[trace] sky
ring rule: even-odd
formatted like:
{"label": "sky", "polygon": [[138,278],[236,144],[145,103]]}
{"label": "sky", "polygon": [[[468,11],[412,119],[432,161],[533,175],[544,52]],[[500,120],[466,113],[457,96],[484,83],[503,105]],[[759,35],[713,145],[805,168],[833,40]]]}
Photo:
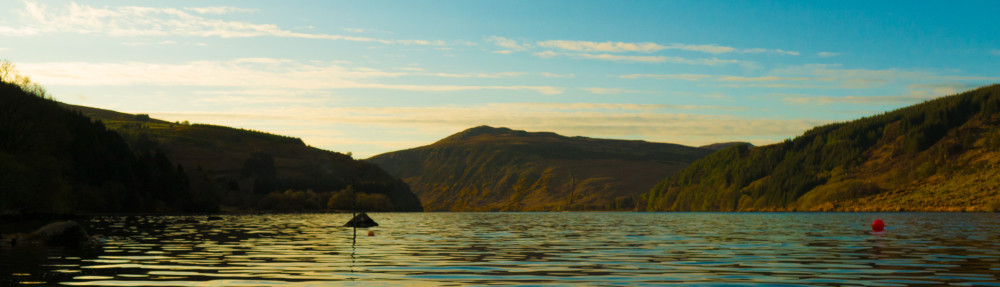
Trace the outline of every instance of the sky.
{"label": "sky", "polygon": [[166,120],[224,125],[302,138],[307,145],[367,158],[376,154],[426,145],[470,127],[487,125],[532,131],[553,131],[564,135],[667,142],[694,146],[741,140],[762,146],[795,137],[814,126],[869,116],[1000,81],[1000,25],[995,21],[1000,2],[988,1],[562,1],[0,1],[0,58],[11,62],[60,102],[142,114]]}

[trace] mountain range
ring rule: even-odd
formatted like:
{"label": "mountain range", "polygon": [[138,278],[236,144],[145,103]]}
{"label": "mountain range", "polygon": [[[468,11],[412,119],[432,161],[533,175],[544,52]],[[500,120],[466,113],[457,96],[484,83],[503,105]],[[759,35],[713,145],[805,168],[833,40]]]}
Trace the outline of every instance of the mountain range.
{"label": "mountain range", "polygon": [[384,168],[393,175],[405,181],[420,198],[426,210],[433,211],[555,211],[578,210],[633,210],[638,195],[649,190],[659,181],[714,150],[673,144],[563,136],[549,132],[530,132],[485,126],[479,126],[451,135],[431,145],[374,156],[368,160]]}
{"label": "mountain range", "polygon": [[16,84],[0,81],[0,212],[184,212],[278,210],[289,211],[323,211],[352,209],[356,204],[370,211],[563,211],[586,210],[705,211],[1000,211],[1000,85],[988,86],[856,120],[819,126],[784,142],[758,147],[740,141],[696,147],[631,140],[599,139],[481,126],[462,131],[426,146],[382,154],[365,160],[308,146],[301,139],[262,132],[211,125],[161,121],[144,114],[131,114],[60,103],[47,98],[43,88],[30,82]]}

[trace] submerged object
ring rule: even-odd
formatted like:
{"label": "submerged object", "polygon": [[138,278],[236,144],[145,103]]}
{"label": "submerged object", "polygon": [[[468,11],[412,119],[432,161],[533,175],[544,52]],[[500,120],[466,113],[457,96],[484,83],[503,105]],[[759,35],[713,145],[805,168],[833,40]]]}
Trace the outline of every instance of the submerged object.
{"label": "submerged object", "polygon": [[344,225],[346,227],[366,228],[371,227],[375,227],[379,225],[364,212],[358,214]]}
{"label": "submerged object", "polygon": [[872,224],[872,230],[876,232],[882,232],[884,229],[884,222],[880,219],[876,219]]}
{"label": "submerged object", "polygon": [[30,240],[41,242],[48,246],[77,247],[93,243],[90,237],[80,224],[74,221],[63,221],[49,224],[27,235]]}

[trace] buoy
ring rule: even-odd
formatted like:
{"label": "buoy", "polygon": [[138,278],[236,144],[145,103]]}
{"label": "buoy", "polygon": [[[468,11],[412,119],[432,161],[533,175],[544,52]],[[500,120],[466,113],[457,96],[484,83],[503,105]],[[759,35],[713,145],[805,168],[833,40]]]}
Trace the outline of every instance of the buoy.
{"label": "buoy", "polygon": [[880,219],[876,219],[872,224],[872,230],[876,232],[882,232],[884,229],[884,222]]}
{"label": "buoy", "polygon": [[375,236],[375,232],[373,231],[369,231],[368,234],[368,236]]}

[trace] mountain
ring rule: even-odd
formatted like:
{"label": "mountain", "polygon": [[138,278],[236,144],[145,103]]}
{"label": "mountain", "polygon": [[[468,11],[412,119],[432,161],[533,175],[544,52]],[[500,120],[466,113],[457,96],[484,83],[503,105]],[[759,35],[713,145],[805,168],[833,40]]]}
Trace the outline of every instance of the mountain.
{"label": "mountain", "polygon": [[1000,209],[1000,91],[1000,85],[993,85],[849,122],[831,124],[814,128],[795,138],[776,144],[759,147],[737,145],[712,154],[695,162],[683,170],[664,180],[642,197],[640,205],[651,211],[750,211],[754,210],[845,211],[980,211]]}
{"label": "mountain", "polygon": [[545,211],[568,210],[633,210],[636,195],[649,190],[662,178],[670,175],[697,159],[709,154],[710,150],[671,144],[636,141],[597,139],[582,137],[567,137],[547,132],[530,132],[485,126],[480,126],[460,132],[427,146],[377,155],[369,160],[408,183],[429,211]]}
{"label": "mountain", "polygon": [[120,133],[136,151],[157,151],[181,165],[189,174],[194,188],[215,196],[220,203],[237,209],[294,211],[334,209],[345,210],[351,208],[349,190],[357,190],[359,205],[368,210],[395,211],[423,211],[420,202],[405,183],[393,177],[379,167],[364,161],[356,160],[349,155],[323,150],[305,145],[301,139],[256,131],[211,125],[170,122],[154,119],[144,114],[129,114],[83,106],[63,105],[102,122],[108,127]]}
{"label": "mountain", "polygon": [[10,83],[4,77],[0,82],[0,213],[51,213],[177,211],[213,211],[190,188],[185,172],[160,153],[135,153],[120,135],[110,130],[102,123],[60,106],[58,102],[45,98],[44,89],[23,79],[19,84]]}

